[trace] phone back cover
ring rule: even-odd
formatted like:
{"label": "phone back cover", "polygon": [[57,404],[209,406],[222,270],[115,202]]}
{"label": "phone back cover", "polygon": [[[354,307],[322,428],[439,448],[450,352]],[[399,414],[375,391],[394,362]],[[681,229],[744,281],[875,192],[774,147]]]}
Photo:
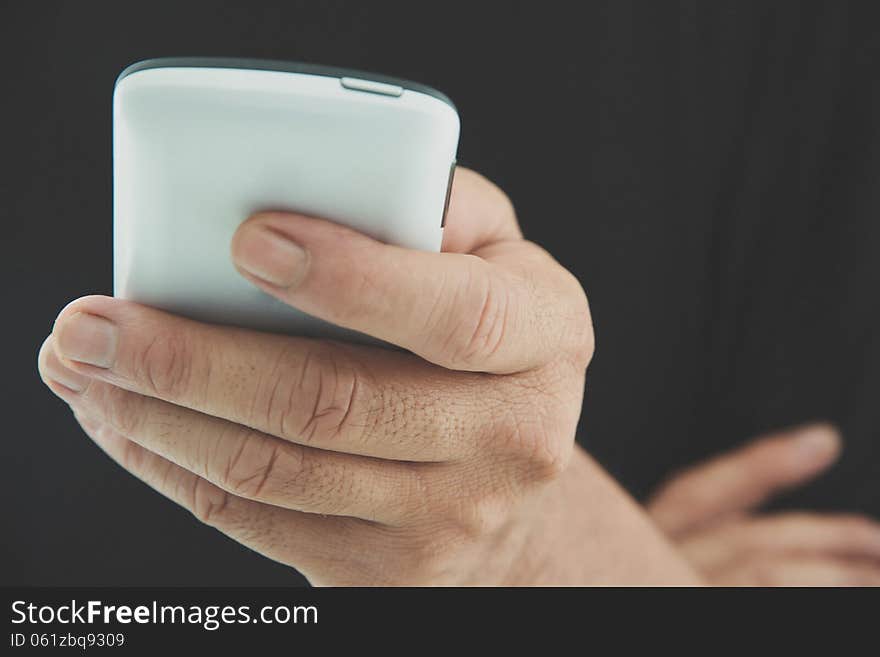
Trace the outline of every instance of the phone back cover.
{"label": "phone back cover", "polygon": [[337,77],[264,70],[222,68],[162,67],[136,71],[118,80],[114,96],[114,294],[198,320],[279,332],[346,338],[358,337],[290,308],[261,291],[240,276],[229,258],[230,241],[238,225],[256,210],[288,209],[340,222],[380,240],[409,248],[439,251],[442,238],[441,222],[459,135],[459,119],[452,106],[430,95],[407,89],[396,97],[345,88]]}

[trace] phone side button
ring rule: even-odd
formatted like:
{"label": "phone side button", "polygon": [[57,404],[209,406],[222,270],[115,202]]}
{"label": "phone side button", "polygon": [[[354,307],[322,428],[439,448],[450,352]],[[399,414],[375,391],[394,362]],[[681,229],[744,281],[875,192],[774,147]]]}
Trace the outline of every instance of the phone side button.
{"label": "phone side button", "polygon": [[454,179],[457,161],[453,160],[449,171],[447,187],[441,223],[441,228],[445,228],[446,219],[449,207],[451,197],[451,193]]}
{"label": "phone side button", "polygon": [[403,92],[403,88],[399,86],[356,78],[347,77],[340,78],[341,85],[347,89],[395,97],[401,96]]}

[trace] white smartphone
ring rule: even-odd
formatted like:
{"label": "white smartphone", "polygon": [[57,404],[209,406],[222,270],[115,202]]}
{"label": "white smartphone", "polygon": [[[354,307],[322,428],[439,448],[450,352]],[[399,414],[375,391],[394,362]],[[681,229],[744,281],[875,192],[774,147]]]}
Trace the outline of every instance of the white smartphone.
{"label": "white smartphone", "polygon": [[125,68],[116,81],[113,104],[114,216],[114,294],[198,320],[285,333],[351,339],[359,336],[302,313],[270,297],[240,276],[230,260],[230,241],[238,225],[255,211],[269,209],[291,210],[336,221],[383,241],[414,249],[439,251],[459,139],[459,117],[448,97],[426,86],[390,77],[315,65],[255,60],[204,58],[146,60]]}

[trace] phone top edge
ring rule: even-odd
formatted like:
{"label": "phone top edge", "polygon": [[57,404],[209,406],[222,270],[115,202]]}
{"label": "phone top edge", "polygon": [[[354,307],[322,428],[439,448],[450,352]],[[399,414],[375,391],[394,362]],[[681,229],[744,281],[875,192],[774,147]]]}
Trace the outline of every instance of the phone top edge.
{"label": "phone top edge", "polygon": [[140,71],[162,68],[220,68],[286,72],[340,78],[356,78],[401,87],[406,90],[424,94],[440,100],[457,113],[457,109],[449,97],[430,86],[395,77],[359,70],[308,63],[261,59],[216,57],[163,57],[139,61],[128,66],[120,73],[116,80],[116,85],[127,76]]}

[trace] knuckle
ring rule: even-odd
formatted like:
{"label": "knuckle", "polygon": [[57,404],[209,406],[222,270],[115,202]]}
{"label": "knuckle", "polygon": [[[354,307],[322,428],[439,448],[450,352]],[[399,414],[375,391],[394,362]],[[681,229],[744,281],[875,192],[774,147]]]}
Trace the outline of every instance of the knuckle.
{"label": "knuckle", "polygon": [[192,347],[184,333],[178,331],[157,333],[137,355],[134,365],[136,374],[153,394],[161,398],[178,398],[186,391],[190,384],[192,371]]}
{"label": "knuckle", "polygon": [[485,271],[485,263],[476,259],[470,263],[470,274],[460,292],[452,297],[450,302],[454,310],[448,313],[451,322],[447,329],[446,349],[452,364],[469,369],[481,363],[496,353],[503,344],[512,320],[512,286],[505,285]]}
{"label": "knuckle", "polygon": [[230,494],[200,477],[195,475],[190,493],[189,507],[194,516],[203,524],[214,527],[220,527],[226,523],[229,509]]}
{"label": "knuckle", "polygon": [[507,525],[513,505],[508,496],[494,492],[479,493],[460,503],[454,511],[454,526],[464,540],[471,541],[494,535],[500,531]]}
{"label": "knuckle", "polygon": [[217,478],[222,488],[238,496],[253,499],[261,498],[269,492],[278,477],[279,459],[282,455],[282,444],[268,440],[263,436],[252,433],[242,438],[236,449],[228,455]]}
{"label": "knuckle", "polygon": [[569,441],[563,441],[545,435],[538,438],[535,442],[532,454],[529,460],[531,466],[529,470],[532,479],[539,483],[546,483],[556,480],[562,476],[566,470],[570,461],[573,450],[573,443]]}
{"label": "knuckle", "polygon": [[543,408],[535,401],[537,393],[526,390],[521,394],[529,394],[529,400],[518,409],[511,405],[511,410],[498,420],[495,430],[500,439],[500,445],[503,452],[511,457],[517,465],[521,476],[525,481],[540,484],[552,481],[560,477],[568,467],[574,448],[574,425],[565,410],[551,400]]}
{"label": "knuckle", "polygon": [[88,401],[89,406],[94,407],[110,426],[125,437],[132,437],[140,434],[144,418],[141,410],[140,397],[133,393],[109,384],[97,382],[90,387]]}
{"label": "knuckle", "polygon": [[364,378],[353,364],[330,354],[315,352],[309,354],[301,364],[298,380],[289,383],[289,393],[282,399],[278,422],[281,436],[290,437],[304,444],[320,444],[331,441],[345,433],[364,429],[363,416],[366,385]]}

